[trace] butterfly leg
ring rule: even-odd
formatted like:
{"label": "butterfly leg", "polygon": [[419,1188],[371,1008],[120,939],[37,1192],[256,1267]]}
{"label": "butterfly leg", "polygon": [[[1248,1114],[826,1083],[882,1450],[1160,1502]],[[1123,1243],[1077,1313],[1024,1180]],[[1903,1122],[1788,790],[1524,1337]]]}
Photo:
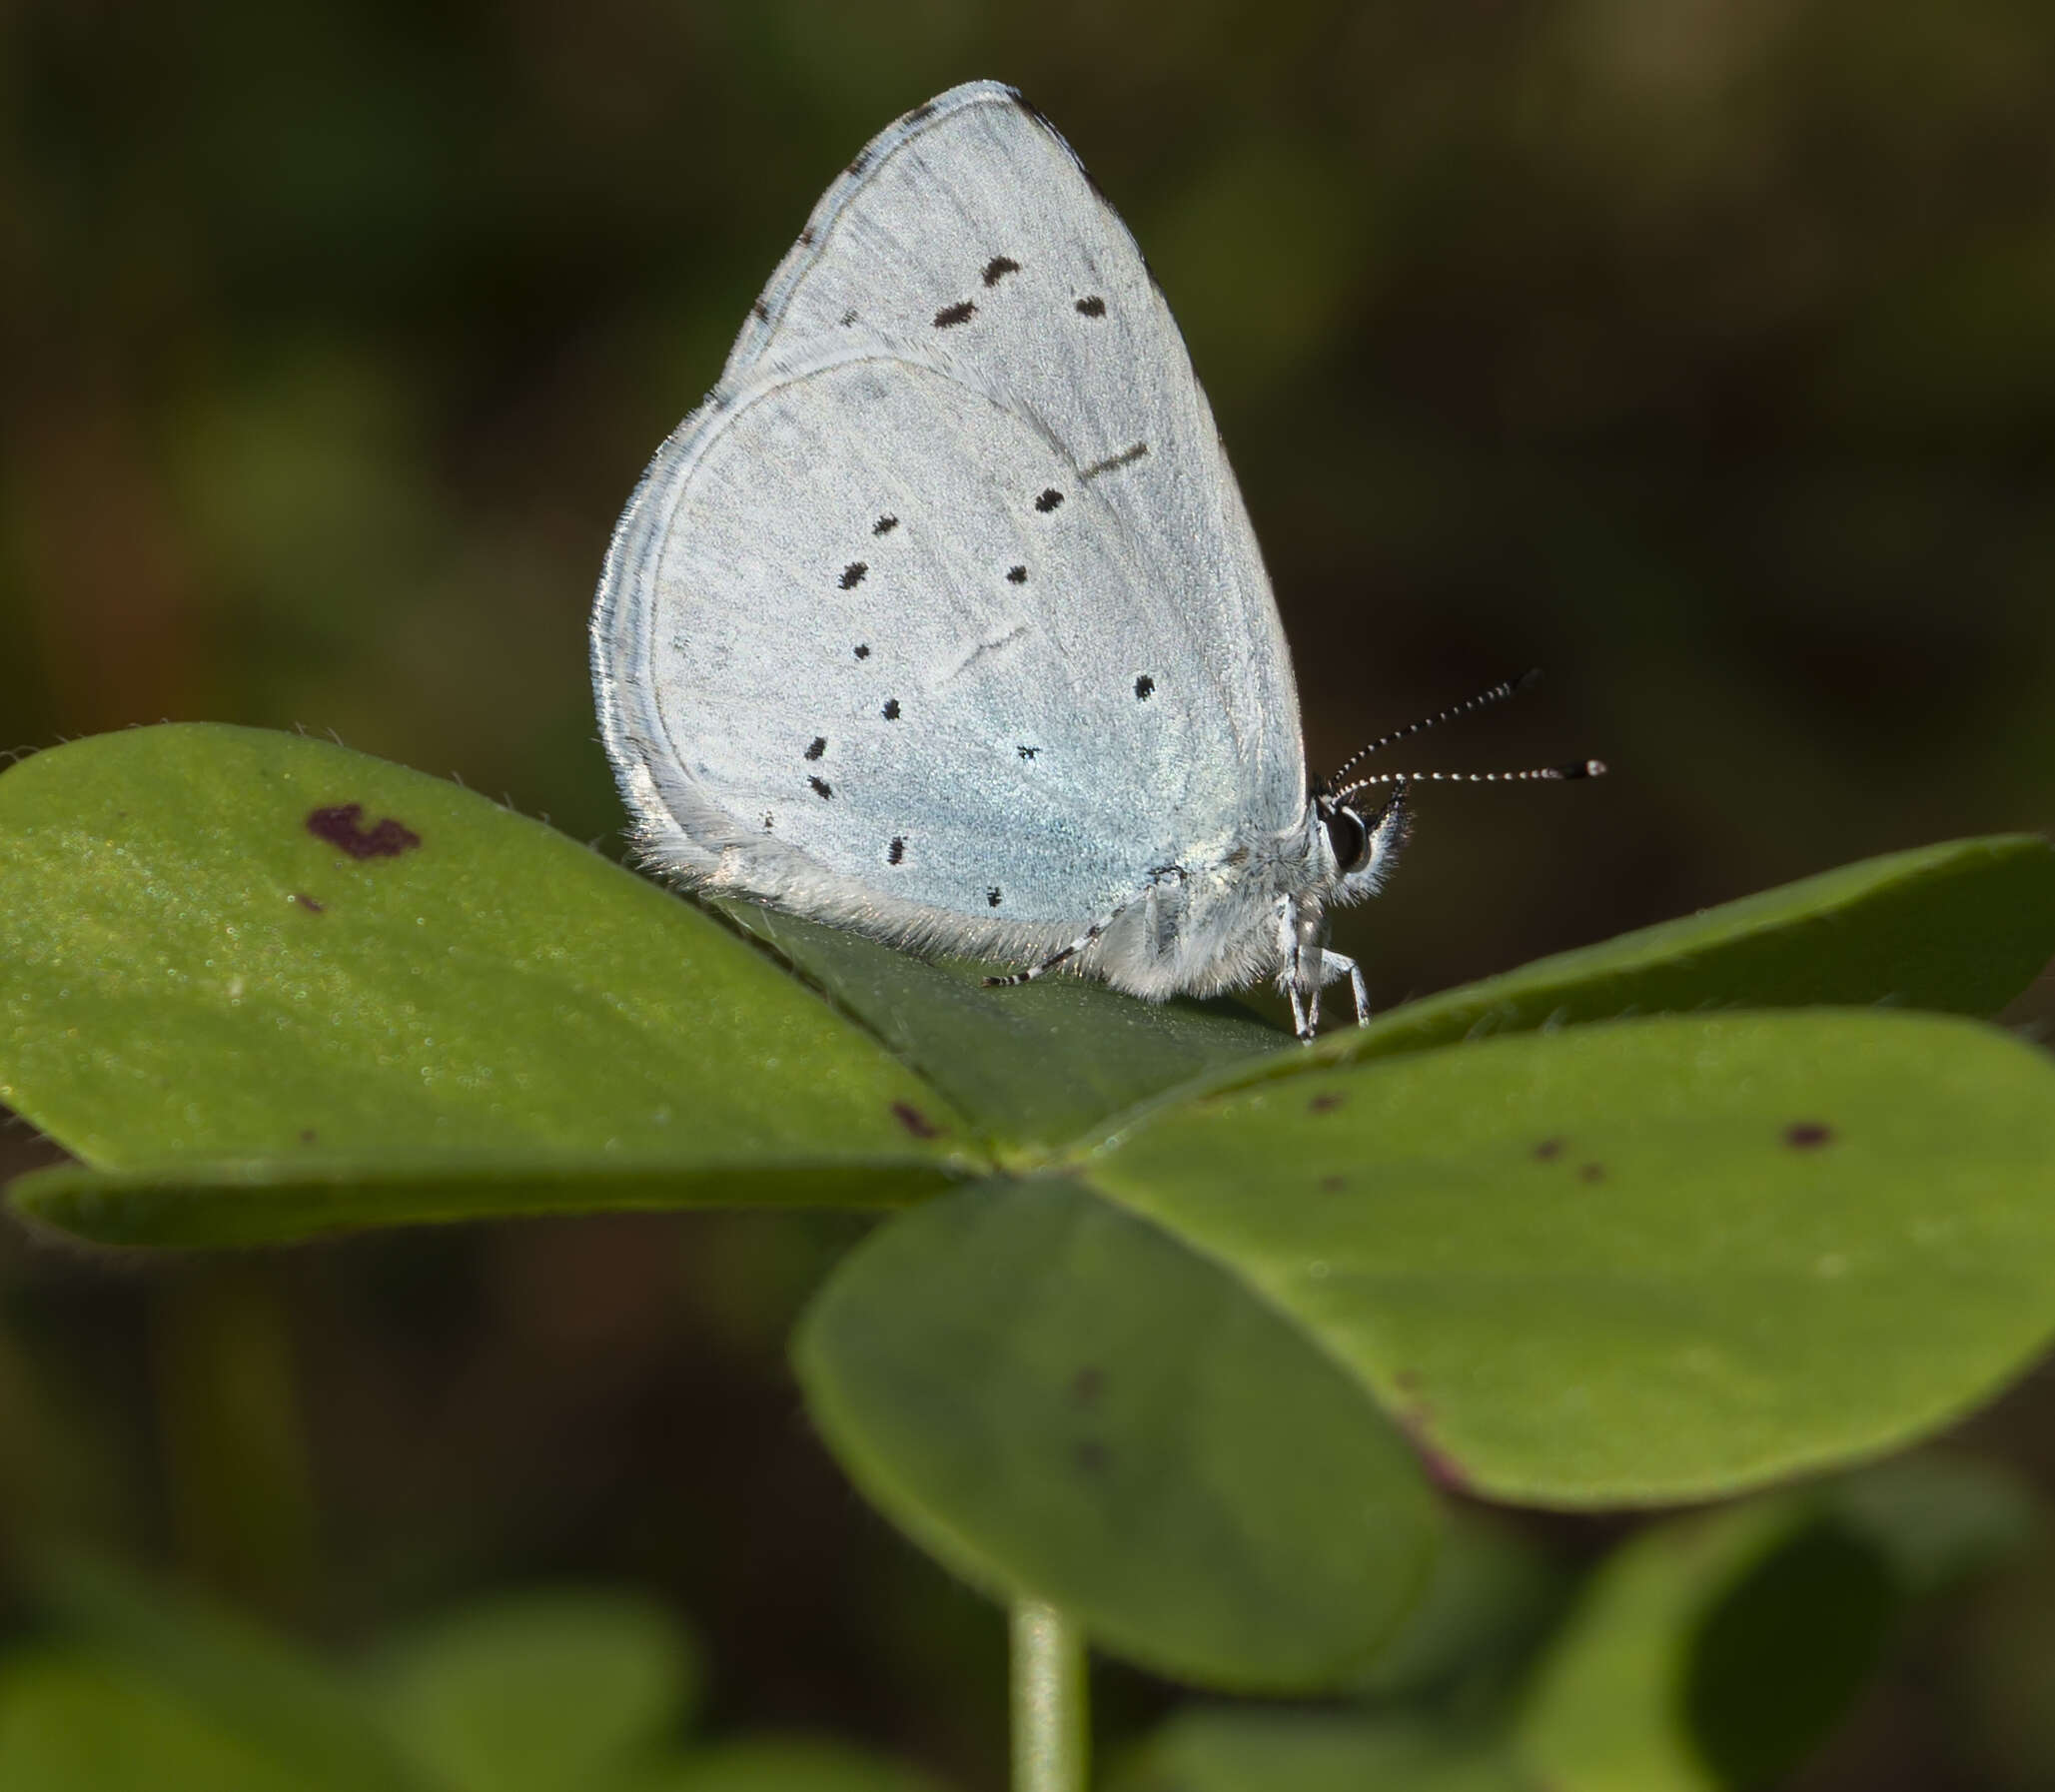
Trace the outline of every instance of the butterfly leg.
{"label": "butterfly leg", "polygon": [[1317,1033],[1319,1013],[1319,945],[1307,937],[1296,900],[1290,896],[1280,897],[1277,908],[1278,946],[1281,962],[1279,981],[1290,1000],[1296,1036],[1303,1042],[1310,1042]]}
{"label": "butterfly leg", "polygon": [[1056,969],[1094,943],[1127,912],[1132,903],[1122,905],[1050,957],[1021,971],[1001,976],[989,976],[983,979],[983,986],[989,988],[1015,987],[1029,983]]}
{"label": "butterfly leg", "polygon": [[1171,864],[1152,869],[1142,900],[1144,904],[1144,933],[1151,961],[1160,959],[1164,953],[1166,918],[1173,933],[1183,904],[1181,896],[1171,903],[1168,918],[1165,913],[1165,899],[1162,894],[1167,884],[1182,887],[1187,874],[1182,866]]}
{"label": "butterfly leg", "polygon": [[1279,948],[1283,963],[1278,979],[1291,1000],[1296,1033],[1302,1041],[1311,1041],[1317,1035],[1322,988],[1345,978],[1350,984],[1358,1026],[1367,1025],[1371,1014],[1367,983],[1355,960],[1325,945],[1326,918],[1303,918],[1294,899],[1286,896],[1279,903]]}
{"label": "butterfly leg", "polygon": [[1346,976],[1350,984],[1358,1026],[1370,1025],[1371,1009],[1366,981],[1359,966],[1353,958],[1323,946],[1321,950],[1324,982],[1337,981]]}

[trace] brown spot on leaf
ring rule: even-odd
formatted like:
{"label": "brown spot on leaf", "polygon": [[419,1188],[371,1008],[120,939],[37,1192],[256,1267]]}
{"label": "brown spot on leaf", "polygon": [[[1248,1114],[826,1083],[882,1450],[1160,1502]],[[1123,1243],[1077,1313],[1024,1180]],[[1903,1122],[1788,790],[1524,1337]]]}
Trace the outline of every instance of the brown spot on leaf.
{"label": "brown spot on leaf", "polygon": [[1565,1143],[1560,1137],[1551,1137],[1541,1142],[1534,1147],[1533,1156],[1539,1161],[1546,1162],[1554,1159],[1560,1155],[1564,1148]]}
{"label": "brown spot on leaf", "polygon": [[1071,1395],[1080,1406],[1091,1406],[1096,1402],[1103,1390],[1105,1378],[1104,1371],[1096,1365],[1086,1365],[1078,1370],[1071,1383]]}
{"label": "brown spot on leaf", "polygon": [[1822,1122],[1797,1122],[1787,1127],[1783,1135],[1784,1143],[1792,1149],[1803,1150],[1817,1149],[1831,1142],[1834,1137],[1833,1129]]}
{"label": "brown spot on leaf", "polygon": [[316,808],[306,817],[306,831],[357,859],[396,857],[423,844],[420,836],[399,820],[387,816],[368,829],[363,826],[363,806],[359,802]]}
{"label": "brown spot on leaf", "polygon": [[1319,1188],[1325,1193],[1341,1193],[1346,1187],[1346,1178],[1340,1174],[1327,1174],[1320,1179]]}
{"label": "brown spot on leaf", "polygon": [[1312,1113],[1325,1113],[1333,1111],[1342,1105],[1343,1097],[1339,1092],[1327,1091],[1316,1095],[1309,1101],[1308,1110]]}
{"label": "brown spot on leaf", "polygon": [[1607,1174],[1605,1167],[1601,1163],[1591,1162],[1581,1166],[1578,1173],[1580,1180],[1586,1183],[1595,1183],[1604,1180]]}
{"label": "brown spot on leaf", "polygon": [[1108,1454],[1105,1444],[1097,1439],[1086,1439],[1077,1444],[1074,1454],[1078,1467],[1089,1473],[1098,1474],[1107,1467]]}
{"label": "brown spot on leaf", "polygon": [[314,914],[324,913],[326,905],[311,895],[304,892],[294,892],[288,899]]}
{"label": "brown spot on leaf", "polygon": [[306,1128],[301,1130],[298,1136],[299,1142],[305,1145],[311,1145],[316,1142],[318,1136],[316,1130],[312,1128]]}
{"label": "brown spot on leaf", "polygon": [[920,1139],[933,1139],[941,1136],[943,1130],[930,1121],[919,1109],[907,1102],[900,1101],[892,1104],[890,1110],[894,1118],[913,1136]]}

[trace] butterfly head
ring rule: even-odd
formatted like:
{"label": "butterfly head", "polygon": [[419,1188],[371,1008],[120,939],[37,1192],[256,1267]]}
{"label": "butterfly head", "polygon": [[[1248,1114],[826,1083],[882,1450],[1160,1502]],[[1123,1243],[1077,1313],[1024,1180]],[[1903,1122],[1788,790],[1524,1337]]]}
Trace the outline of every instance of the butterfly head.
{"label": "butterfly head", "polygon": [[1497,783],[1580,779],[1604,774],[1604,763],[1594,759],[1518,771],[1475,773],[1433,771],[1372,773],[1346,782],[1347,774],[1365,758],[1395,743],[1512,696],[1531,685],[1538,673],[1531,671],[1519,678],[1504,681],[1474,698],[1373,740],[1348,757],[1337,771],[1317,784],[1308,823],[1333,864],[1332,891],[1336,901],[1357,901],[1376,893],[1409,829],[1408,792],[1412,782]]}
{"label": "butterfly head", "polygon": [[1373,896],[1381,885],[1410,828],[1406,779],[1394,781],[1376,802],[1364,803],[1362,789],[1335,792],[1323,785],[1314,795],[1311,820],[1331,860],[1335,900],[1349,902]]}

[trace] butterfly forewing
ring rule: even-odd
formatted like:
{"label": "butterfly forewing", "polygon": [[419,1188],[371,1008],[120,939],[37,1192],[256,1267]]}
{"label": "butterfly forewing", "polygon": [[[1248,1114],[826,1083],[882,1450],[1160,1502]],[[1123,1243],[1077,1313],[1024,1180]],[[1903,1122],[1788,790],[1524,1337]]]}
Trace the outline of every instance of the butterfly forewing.
{"label": "butterfly forewing", "polygon": [[1290,663],[1253,534],[1183,343],[1132,239],[1056,134],[1004,87],[982,83],[946,94],[881,135],[826,196],[742,333],[715,398],[664,447],[615,536],[594,639],[615,759],[642,763],[673,829],[631,788],[656,846],[677,868],[860,921],[901,903],[985,922],[1086,923],[1138,893],[1149,872],[1253,827],[1288,828],[1303,814],[1305,778]]}

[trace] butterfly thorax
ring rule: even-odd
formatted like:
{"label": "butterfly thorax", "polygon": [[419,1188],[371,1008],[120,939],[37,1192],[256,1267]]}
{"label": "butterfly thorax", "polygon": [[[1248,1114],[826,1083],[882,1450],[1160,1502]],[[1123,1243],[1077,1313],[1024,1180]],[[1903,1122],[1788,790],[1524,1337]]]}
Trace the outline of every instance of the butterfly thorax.
{"label": "butterfly thorax", "polygon": [[[1153,871],[1148,888],[1116,909],[1083,966],[1132,994],[1157,999],[1178,995],[1208,996],[1277,976],[1287,968],[1290,937],[1322,937],[1328,907],[1369,897],[1385,873],[1398,837],[1397,825],[1366,830],[1366,848],[1353,871],[1338,860],[1327,819],[1311,801],[1299,821],[1282,830],[1255,827],[1185,854],[1179,862]],[[1282,926],[1288,903],[1291,932]]]}

